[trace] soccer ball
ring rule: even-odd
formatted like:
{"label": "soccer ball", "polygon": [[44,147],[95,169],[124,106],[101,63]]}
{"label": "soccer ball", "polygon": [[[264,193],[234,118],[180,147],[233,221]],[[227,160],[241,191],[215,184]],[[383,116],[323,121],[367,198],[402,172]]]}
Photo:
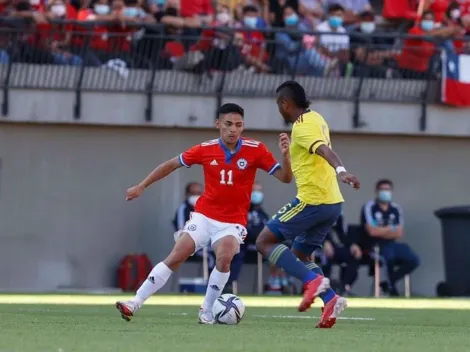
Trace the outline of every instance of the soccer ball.
{"label": "soccer ball", "polygon": [[223,294],[218,298],[214,304],[213,309],[214,318],[218,324],[235,325],[239,323],[242,319],[244,315],[245,311],[245,307],[243,303],[240,298],[235,295],[231,294]]}

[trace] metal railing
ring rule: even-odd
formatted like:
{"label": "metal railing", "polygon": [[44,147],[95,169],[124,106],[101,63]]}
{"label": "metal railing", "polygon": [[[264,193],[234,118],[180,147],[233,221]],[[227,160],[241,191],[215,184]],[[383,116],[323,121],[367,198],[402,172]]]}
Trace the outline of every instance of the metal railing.
{"label": "metal railing", "polygon": [[[144,118],[150,122],[153,114],[152,97],[154,93],[204,95],[215,95],[221,103],[223,96],[273,96],[275,88],[286,79],[296,79],[304,86],[309,97],[313,99],[345,100],[354,102],[352,125],[356,128],[361,126],[360,111],[361,102],[401,102],[421,105],[420,130],[426,130],[426,108],[428,103],[437,100],[439,95],[439,58],[441,50],[448,50],[444,42],[438,42],[433,38],[409,37],[398,33],[352,34],[294,32],[283,29],[260,30],[262,37],[245,29],[210,28],[185,30],[180,34],[177,29],[158,26],[119,26],[115,24],[92,22],[55,21],[48,27],[0,18],[0,80],[3,84],[2,115],[7,116],[9,112],[9,97],[11,88],[68,90],[75,91],[74,117],[79,120],[81,113],[81,95],[83,91],[143,93],[148,99]],[[58,46],[57,41],[64,38],[67,32],[69,42]]]}

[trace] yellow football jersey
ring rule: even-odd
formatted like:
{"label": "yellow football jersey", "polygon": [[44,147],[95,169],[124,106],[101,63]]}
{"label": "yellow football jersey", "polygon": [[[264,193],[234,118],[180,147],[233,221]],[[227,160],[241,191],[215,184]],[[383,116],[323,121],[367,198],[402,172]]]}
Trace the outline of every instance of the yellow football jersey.
{"label": "yellow football jersey", "polygon": [[292,130],[290,152],[292,170],[295,178],[298,191],[297,198],[302,201],[310,205],[329,204],[339,203],[344,201],[337,180],[336,172],[327,161],[315,153],[316,149],[321,145],[325,144],[331,148],[330,138],[328,125],[321,115],[314,111],[310,111],[300,116],[293,126]]}

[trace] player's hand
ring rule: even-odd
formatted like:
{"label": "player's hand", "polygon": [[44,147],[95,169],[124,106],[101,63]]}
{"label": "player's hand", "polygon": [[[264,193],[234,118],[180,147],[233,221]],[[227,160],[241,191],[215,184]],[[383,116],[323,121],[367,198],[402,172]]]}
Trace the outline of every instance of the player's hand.
{"label": "player's hand", "polygon": [[339,175],[339,177],[343,183],[349,184],[349,185],[353,186],[354,189],[358,190],[360,187],[360,183],[358,179],[357,179],[355,175],[345,172],[341,172]]}
{"label": "player's hand", "polygon": [[351,254],[356,260],[360,260],[362,257],[362,251],[360,247],[356,244],[352,244],[350,247],[350,252]]}
{"label": "player's hand", "polygon": [[143,192],[145,188],[141,185],[139,183],[139,185],[129,188],[126,192],[126,201],[129,201],[139,197]]}
{"label": "player's hand", "polygon": [[330,258],[330,259],[334,257],[334,248],[331,242],[327,241],[325,241],[323,247],[323,251],[326,256],[326,257]]}
{"label": "player's hand", "polygon": [[289,136],[285,133],[281,133],[279,136],[279,147],[281,151],[282,155],[284,155],[284,156],[289,154],[290,142]]}

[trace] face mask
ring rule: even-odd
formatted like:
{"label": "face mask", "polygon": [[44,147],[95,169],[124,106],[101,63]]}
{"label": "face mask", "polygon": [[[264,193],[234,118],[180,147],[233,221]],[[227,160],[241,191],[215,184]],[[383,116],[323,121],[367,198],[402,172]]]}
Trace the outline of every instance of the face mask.
{"label": "face mask", "polygon": [[341,26],[343,23],[343,18],[339,16],[331,16],[329,19],[329,23],[332,28],[336,28]]}
{"label": "face mask", "polygon": [[434,21],[430,20],[423,20],[421,23],[421,28],[425,31],[431,31],[434,27]]}
{"label": "face mask", "polygon": [[257,24],[257,17],[245,17],[244,20],[244,25],[249,28],[256,28]]}
{"label": "face mask", "polygon": [[137,17],[139,10],[137,8],[133,7],[126,7],[128,8],[124,8],[123,13],[124,16],[127,17]]}
{"label": "face mask", "polygon": [[389,190],[380,190],[378,193],[378,201],[386,203],[391,202],[392,198],[392,192]]}
{"label": "face mask", "polygon": [[251,194],[251,203],[255,205],[258,205],[262,203],[264,198],[264,194],[260,191],[253,191]]}
{"label": "face mask", "polygon": [[360,29],[363,33],[367,33],[367,34],[371,33],[375,30],[376,26],[377,25],[373,22],[362,22],[360,25]]}
{"label": "face mask", "polygon": [[460,18],[461,14],[461,13],[459,9],[453,9],[450,13],[451,18],[454,20],[456,20]]}
{"label": "face mask", "polygon": [[51,5],[51,12],[56,16],[61,17],[65,15],[66,13],[66,9],[65,5],[61,4]]}
{"label": "face mask", "polygon": [[285,18],[284,23],[285,21],[285,25],[290,26],[294,26],[298,24],[299,19],[297,15],[298,14],[293,14]]}
{"label": "face mask", "polygon": [[94,11],[99,15],[107,15],[110,11],[110,7],[108,5],[100,4],[96,4],[94,7]]}
{"label": "face mask", "polygon": [[224,12],[220,13],[218,13],[216,17],[217,21],[224,25],[228,23],[231,19],[231,17],[228,13]]}
{"label": "face mask", "polygon": [[193,195],[188,198],[188,203],[192,206],[194,207],[196,203],[200,196],[198,195]]}

